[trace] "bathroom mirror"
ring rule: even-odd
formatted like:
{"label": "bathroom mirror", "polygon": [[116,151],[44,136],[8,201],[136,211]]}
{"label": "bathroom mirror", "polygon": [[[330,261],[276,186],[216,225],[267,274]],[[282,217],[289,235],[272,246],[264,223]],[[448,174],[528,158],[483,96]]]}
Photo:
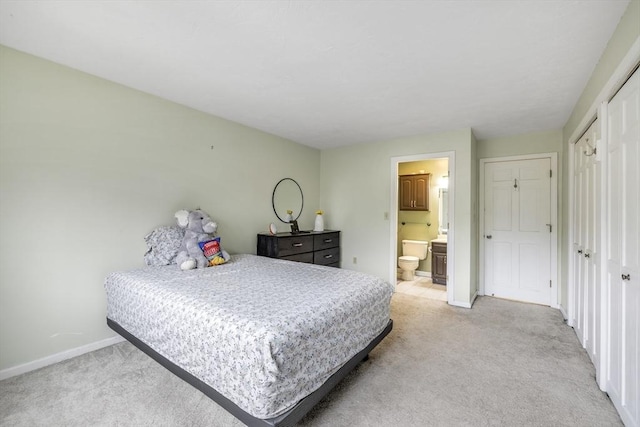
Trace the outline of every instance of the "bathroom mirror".
{"label": "bathroom mirror", "polygon": [[[285,223],[296,220],[299,218],[303,208],[303,194],[301,188],[297,182],[291,178],[282,178],[276,185],[273,191],[272,200],[272,204],[275,215],[277,216],[279,220]],[[289,219],[287,211],[292,211]]]}
{"label": "bathroom mirror", "polygon": [[442,235],[446,235],[448,231],[449,218],[448,217],[448,189],[444,188],[439,188],[439,219],[438,234]]}

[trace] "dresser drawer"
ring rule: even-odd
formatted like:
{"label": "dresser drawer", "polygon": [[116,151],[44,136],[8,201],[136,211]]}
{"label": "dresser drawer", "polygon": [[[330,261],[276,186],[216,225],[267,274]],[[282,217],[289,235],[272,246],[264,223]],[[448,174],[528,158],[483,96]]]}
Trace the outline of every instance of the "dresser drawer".
{"label": "dresser drawer", "polygon": [[328,233],[314,236],[314,251],[322,250],[330,248],[339,247],[340,245],[340,232],[334,233]]}
{"label": "dresser drawer", "polygon": [[336,247],[332,248],[314,252],[313,257],[313,263],[316,264],[325,265],[337,263],[340,261],[340,247]]}
{"label": "dresser drawer", "polygon": [[314,261],[314,253],[312,252],[308,252],[306,253],[298,254],[287,256],[281,257],[281,259],[292,261],[302,262],[307,263],[313,263]]}
{"label": "dresser drawer", "polygon": [[447,252],[447,243],[443,242],[431,242],[432,248],[432,252],[435,253],[442,253],[446,254]]}
{"label": "dresser drawer", "polygon": [[314,244],[313,237],[309,235],[305,236],[299,236],[285,237],[279,238],[277,243],[278,249],[278,257],[286,257],[291,255],[304,253],[307,252],[311,252],[314,250],[313,245]]}

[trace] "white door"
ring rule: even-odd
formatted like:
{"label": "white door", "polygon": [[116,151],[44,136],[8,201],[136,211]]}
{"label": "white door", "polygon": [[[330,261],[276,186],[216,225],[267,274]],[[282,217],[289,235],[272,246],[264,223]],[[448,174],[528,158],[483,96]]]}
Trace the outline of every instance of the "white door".
{"label": "white door", "polygon": [[551,232],[553,225],[551,219],[551,158],[540,158],[538,159],[490,162],[485,163],[484,214],[485,294],[504,298],[549,305],[551,300]]}
{"label": "white door", "polygon": [[580,139],[576,144],[574,148],[574,211],[573,234],[574,238],[573,249],[574,285],[575,305],[573,327],[581,343],[584,345],[585,329],[584,321],[585,319],[585,299],[586,292],[585,285],[584,252],[585,248],[584,235],[586,213],[584,209],[584,202],[586,191],[585,187],[586,183],[584,177],[586,159],[583,154],[584,148],[584,139]]}
{"label": "white door", "polygon": [[597,365],[599,349],[599,301],[600,283],[598,279],[596,240],[599,226],[598,205],[600,197],[600,164],[596,162],[595,149],[599,133],[599,122],[596,121],[574,145],[574,187],[573,250],[572,254],[573,258],[574,275],[573,290],[575,296],[573,326],[580,341],[587,351],[593,363]]}
{"label": "white door", "polygon": [[599,351],[597,345],[599,338],[597,323],[599,312],[597,308],[599,284],[597,273],[597,262],[596,244],[598,212],[598,184],[600,177],[600,168],[592,148],[595,144],[597,133],[593,129],[585,140],[585,148],[582,155],[586,157],[585,178],[585,207],[586,217],[584,223],[584,250],[583,254],[585,275],[585,294],[584,303],[585,325],[584,346],[593,363],[597,363]]}
{"label": "white door", "polygon": [[640,426],[640,238],[640,152],[640,72],[636,71],[609,104],[608,111],[607,211],[607,243],[608,331],[609,342],[607,364],[607,391],[626,426]]}

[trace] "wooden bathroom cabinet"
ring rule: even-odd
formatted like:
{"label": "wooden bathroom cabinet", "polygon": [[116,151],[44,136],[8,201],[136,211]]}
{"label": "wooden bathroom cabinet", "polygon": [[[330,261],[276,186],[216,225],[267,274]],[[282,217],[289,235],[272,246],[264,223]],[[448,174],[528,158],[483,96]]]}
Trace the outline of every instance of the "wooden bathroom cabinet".
{"label": "wooden bathroom cabinet", "polygon": [[429,198],[430,174],[417,174],[415,175],[403,175],[399,176],[399,209],[402,210],[425,211],[429,211]]}
{"label": "wooden bathroom cabinet", "polygon": [[432,283],[446,285],[447,279],[447,242],[432,242]]}

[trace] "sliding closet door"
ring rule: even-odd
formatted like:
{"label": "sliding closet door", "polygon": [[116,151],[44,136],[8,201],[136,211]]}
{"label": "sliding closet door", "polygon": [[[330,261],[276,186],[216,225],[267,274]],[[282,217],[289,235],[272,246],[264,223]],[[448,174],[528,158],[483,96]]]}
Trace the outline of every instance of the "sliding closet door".
{"label": "sliding closet door", "polygon": [[583,155],[586,159],[585,163],[585,207],[586,217],[584,223],[584,234],[585,249],[583,254],[585,274],[585,307],[584,311],[585,317],[585,335],[584,346],[593,362],[597,367],[599,348],[599,335],[597,325],[599,325],[599,313],[597,305],[599,289],[601,284],[597,275],[597,263],[598,255],[596,241],[597,229],[599,219],[598,214],[598,202],[601,196],[599,185],[600,179],[600,164],[596,160],[596,142],[599,138],[598,132],[600,123],[595,122],[585,136]]}
{"label": "sliding closet door", "polygon": [[585,147],[583,136],[574,146],[574,197],[573,204],[574,208],[573,229],[573,236],[574,238],[572,255],[573,259],[573,267],[574,311],[573,326],[577,336],[584,347],[585,329],[584,321],[585,319],[585,293],[586,295],[585,282],[584,255],[585,245],[584,239],[585,233],[585,222],[586,212],[584,208],[586,196],[585,192],[586,180],[584,180],[586,159],[584,155]]}
{"label": "sliding closet door", "polygon": [[597,120],[574,145],[574,186],[573,251],[572,255],[573,259],[574,276],[573,287],[575,296],[573,326],[580,341],[587,351],[593,363],[597,366],[600,341],[599,327],[600,323],[599,296],[601,285],[598,276],[597,232],[600,226],[600,218],[598,214],[598,208],[602,191],[600,185],[600,164],[596,160],[596,142],[599,138],[599,123]]}
{"label": "sliding closet door", "polygon": [[607,249],[608,325],[607,392],[627,426],[640,426],[640,229],[640,175],[638,170],[640,163],[640,72],[636,71],[609,104],[608,129],[607,198]]}

